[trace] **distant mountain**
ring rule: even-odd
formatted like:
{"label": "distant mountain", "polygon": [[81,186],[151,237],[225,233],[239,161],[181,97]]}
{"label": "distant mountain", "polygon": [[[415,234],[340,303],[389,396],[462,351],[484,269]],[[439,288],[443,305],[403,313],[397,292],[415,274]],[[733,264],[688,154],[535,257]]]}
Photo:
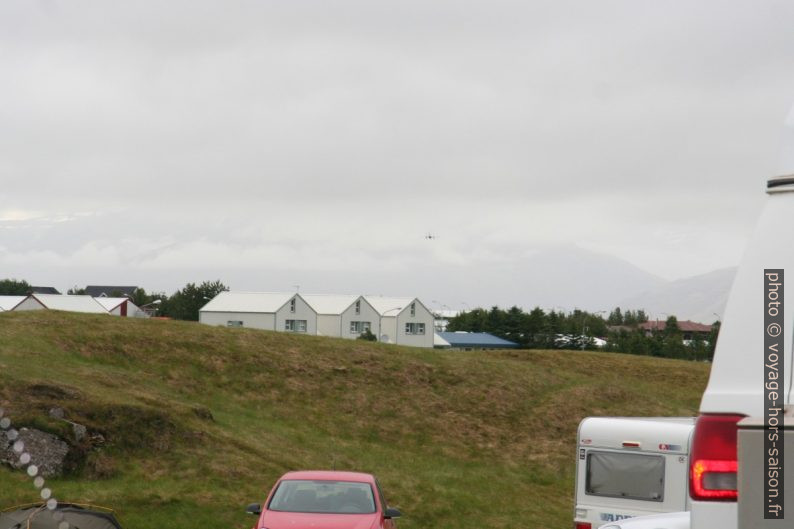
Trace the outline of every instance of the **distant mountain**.
{"label": "distant mountain", "polygon": [[[430,293],[436,299],[453,299],[448,305],[461,308],[453,304],[455,299],[463,299],[472,307],[498,305],[505,308],[515,305],[529,309],[537,306],[547,309],[556,307],[567,312],[577,308],[592,311],[604,310],[608,311],[615,307],[619,301],[662,286],[666,280],[647,272],[622,259],[573,246],[557,246],[533,251],[519,256],[508,262],[459,268],[449,268],[433,276],[433,284],[418,285],[417,291]],[[455,298],[449,292],[458,292]]]}
{"label": "distant mountain", "polygon": [[716,320],[718,314],[721,319],[733,280],[736,272],[736,267],[714,270],[708,273],[669,282],[637,295],[628,297],[621,301],[619,306],[627,309],[643,309],[652,317],[666,318],[663,313],[675,315],[680,320],[690,320],[705,323],[711,323]]}

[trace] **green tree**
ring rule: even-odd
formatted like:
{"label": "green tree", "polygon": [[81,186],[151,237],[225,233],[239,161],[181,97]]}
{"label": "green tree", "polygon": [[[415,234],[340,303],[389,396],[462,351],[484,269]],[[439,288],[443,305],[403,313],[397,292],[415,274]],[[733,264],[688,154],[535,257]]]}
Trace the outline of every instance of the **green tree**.
{"label": "green tree", "polygon": [[665,326],[662,333],[666,336],[680,335],[681,333],[677,320],[676,316],[670,315],[665,322]]}
{"label": "green tree", "polygon": [[67,295],[84,295],[87,293],[86,292],[85,288],[80,288],[75,285],[75,286],[67,290]]}
{"label": "green tree", "polygon": [[32,289],[31,285],[26,280],[6,279],[2,279],[0,282],[0,295],[27,295],[31,293]]}
{"label": "green tree", "polygon": [[692,338],[687,346],[688,354],[686,359],[701,361],[708,359],[709,349],[709,345],[707,340],[699,333],[694,333]]}
{"label": "green tree", "polygon": [[160,314],[176,319],[198,321],[200,308],[207,304],[209,301],[220,293],[229,290],[221,281],[216,281],[212,282],[206,281],[197,286],[193,283],[189,283],[183,288],[174,293],[171,297],[161,303],[160,308]]}
{"label": "green tree", "polygon": [[613,311],[611,311],[606,322],[610,325],[622,325],[624,322],[622,313],[620,307],[616,307]]}
{"label": "green tree", "polygon": [[707,340],[708,344],[707,343],[706,359],[710,361],[713,359],[715,348],[718,340],[719,334],[721,327],[721,322],[718,320],[712,324],[712,328]]}
{"label": "green tree", "polygon": [[662,352],[659,356],[682,359],[689,357],[689,351],[687,347],[683,342],[683,335],[678,325],[677,318],[672,315],[667,318],[665,323],[665,327],[661,334],[662,344]]}
{"label": "green tree", "polygon": [[150,304],[158,300],[162,303],[168,301],[168,296],[162,292],[147,293],[145,289],[141,287],[137,287],[133,292],[130,299],[133,303],[139,307]]}
{"label": "green tree", "polygon": [[528,316],[525,312],[516,306],[512,306],[504,315],[503,328],[505,338],[519,344],[524,348],[526,345],[526,338],[523,331],[525,327],[525,322]]}
{"label": "green tree", "polygon": [[451,332],[457,331],[478,332],[488,332],[488,312],[480,307],[473,310],[461,313],[457,316],[449,320],[447,330]]}
{"label": "green tree", "polygon": [[553,337],[549,338],[548,333],[547,316],[541,308],[535,307],[525,319],[523,333],[525,337],[526,346],[532,348],[548,348],[553,341]]}

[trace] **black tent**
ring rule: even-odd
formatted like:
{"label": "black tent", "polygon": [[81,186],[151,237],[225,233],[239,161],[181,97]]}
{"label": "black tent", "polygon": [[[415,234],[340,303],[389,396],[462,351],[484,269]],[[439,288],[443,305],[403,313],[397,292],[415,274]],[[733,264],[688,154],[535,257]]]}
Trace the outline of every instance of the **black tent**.
{"label": "black tent", "polygon": [[59,503],[54,510],[49,510],[45,504],[34,504],[15,507],[0,511],[0,529],[60,529],[62,522],[68,522],[69,529],[122,529],[112,510],[100,507],[65,503]]}

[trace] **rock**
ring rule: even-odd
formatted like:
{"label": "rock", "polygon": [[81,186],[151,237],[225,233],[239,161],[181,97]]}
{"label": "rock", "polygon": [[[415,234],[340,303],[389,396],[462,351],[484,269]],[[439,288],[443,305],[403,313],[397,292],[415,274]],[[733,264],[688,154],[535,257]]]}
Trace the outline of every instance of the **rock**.
{"label": "rock", "polygon": [[49,416],[52,418],[56,419],[63,420],[65,416],[65,412],[63,408],[58,407],[54,407],[49,410]]}
{"label": "rock", "polygon": [[30,463],[38,467],[40,475],[44,477],[56,476],[61,473],[65,459],[69,451],[69,445],[54,435],[34,429],[21,428],[15,441],[10,440],[6,431],[0,431],[0,461],[16,469],[26,468],[27,464],[21,464],[19,460],[20,453],[14,450],[16,443],[21,442],[24,446],[22,453],[28,453],[31,457]]}
{"label": "rock", "polygon": [[81,424],[75,423],[71,423],[74,437],[76,442],[79,443],[86,437],[87,433],[87,428]]}

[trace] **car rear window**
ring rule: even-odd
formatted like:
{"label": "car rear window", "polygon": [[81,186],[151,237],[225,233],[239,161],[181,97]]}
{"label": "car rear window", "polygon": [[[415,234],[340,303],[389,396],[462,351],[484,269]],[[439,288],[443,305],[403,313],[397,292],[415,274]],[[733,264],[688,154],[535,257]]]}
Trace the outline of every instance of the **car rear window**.
{"label": "car rear window", "polygon": [[661,502],[664,500],[664,479],[665,461],[663,456],[642,454],[594,451],[590,451],[587,456],[586,493],[592,495]]}
{"label": "car rear window", "polygon": [[279,485],[270,502],[268,508],[273,511],[315,513],[344,514],[370,514],[376,512],[372,489],[369,483],[340,481],[318,480],[282,480]]}

